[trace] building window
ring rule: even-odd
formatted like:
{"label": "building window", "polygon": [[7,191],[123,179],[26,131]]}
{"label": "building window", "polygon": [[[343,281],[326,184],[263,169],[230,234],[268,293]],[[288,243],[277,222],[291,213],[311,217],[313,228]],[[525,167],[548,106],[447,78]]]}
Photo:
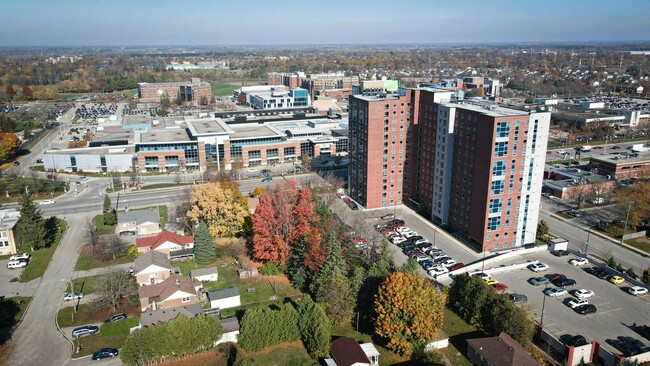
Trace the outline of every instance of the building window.
{"label": "building window", "polygon": [[509,135],[510,125],[509,127],[509,122],[499,122],[497,125],[496,137],[506,137]]}
{"label": "building window", "polygon": [[491,194],[493,195],[502,194],[504,191],[504,180],[496,180],[498,181],[493,181],[491,184]]}
{"label": "building window", "polygon": [[[499,230],[500,226],[500,217],[496,216],[498,217],[490,217],[488,218],[487,229],[489,231],[495,231]],[[499,243],[495,244],[498,245],[498,244]]]}
{"label": "building window", "polygon": [[495,143],[494,156],[497,157],[502,157],[507,155],[508,147],[508,143],[507,141],[503,141],[501,142],[497,142]]}
{"label": "building window", "polygon": [[190,302],[190,297],[183,297],[182,300],[183,304],[184,303]]}

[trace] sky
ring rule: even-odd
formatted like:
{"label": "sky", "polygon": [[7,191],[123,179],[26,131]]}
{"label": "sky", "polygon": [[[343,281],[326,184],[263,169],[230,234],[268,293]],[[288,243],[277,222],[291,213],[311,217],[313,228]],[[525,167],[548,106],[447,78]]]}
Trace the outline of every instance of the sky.
{"label": "sky", "polygon": [[650,13],[650,0],[394,0],[390,1],[378,0],[292,0],[173,0],[17,0],[1,0],[0,46],[194,45],[357,44],[431,43],[435,44],[468,43],[585,42],[650,41],[650,27],[647,18]]}

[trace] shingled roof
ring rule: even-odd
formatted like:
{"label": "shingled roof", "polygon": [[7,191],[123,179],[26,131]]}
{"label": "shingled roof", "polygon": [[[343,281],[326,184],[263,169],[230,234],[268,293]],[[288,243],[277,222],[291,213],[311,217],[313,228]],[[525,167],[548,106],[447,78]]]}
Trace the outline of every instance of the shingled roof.
{"label": "shingled roof", "polygon": [[136,239],[136,247],[148,247],[154,250],[165,242],[170,242],[182,246],[193,243],[194,239],[192,236],[181,236],[172,232],[164,230],[160,234],[151,237],[139,238]]}
{"label": "shingled roof", "polygon": [[182,314],[190,318],[192,318],[203,313],[203,310],[200,304],[192,304],[190,305],[182,306],[169,309],[161,309],[153,311],[148,311],[141,314],[140,321],[141,326],[147,326],[158,323],[165,323],[171,320],[176,318],[178,315]]}
{"label": "shingled roof", "polygon": [[358,363],[362,365],[370,365],[370,361],[357,341],[348,337],[339,337],[331,343],[330,353],[338,366],[350,366]]}
{"label": "shingled roof", "polygon": [[123,223],[135,222],[137,226],[147,222],[160,223],[160,215],[159,210],[156,206],[156,208],[143,209],[137,210],[131,210],[124,212],[118,212],[118,224]]}
{"label": "shingled roof", "polygon": [[160,283],[147,286],[142,286],[138,288],[138,294],[140,298],[153,298],[157,301],[163,301],[178,291],[196,295],[194,284],[190,278],[177,275],[172,275]]}
{"label": "shingled roof", "polygon": [[135,259],[134,269],[134,273],[137,274],[151,265],[154,265],[169,269],[173,269],[166,254],[164,253],[153,250],[147,252]]}
{"label": "shingled roof", "polygon": [[499,336],[467,340],[468,344],[478,352],[493,365],[498,366],[537,366],[541,365],[528,353],[525,348],[512,338],[506,332],[500,332]]}

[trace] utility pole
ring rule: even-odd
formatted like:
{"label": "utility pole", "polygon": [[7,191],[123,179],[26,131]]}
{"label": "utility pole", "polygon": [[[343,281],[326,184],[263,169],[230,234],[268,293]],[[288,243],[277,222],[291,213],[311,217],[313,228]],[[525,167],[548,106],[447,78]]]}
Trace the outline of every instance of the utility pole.
{"label": "utility pole", "polygon": [[586,242],[585,253],[584,251],[585,256],[587,256],[589,243],[590,233],[591,226],[590,228],[589,226],[588,230],[588,234]]}
{"label": "utility pole", "polygon": [[623,230],[623,234],[620,241],[620,245],[623,245],[624,239],[625,233],[626,235],[626,230],[628,223],[629,215],[631,207],[632,202],[628,202],[628,206],[625,223]]}
{"label": "utility pole", "polygon": [[544,326],[543,325],[543,321],[545,305],[545,301],[547,296],[546,293],[546,289],[548,288],[548,284],[549,283],[545,284],[545,288],[543,292],[543,303],[541,312],[540,327]]}

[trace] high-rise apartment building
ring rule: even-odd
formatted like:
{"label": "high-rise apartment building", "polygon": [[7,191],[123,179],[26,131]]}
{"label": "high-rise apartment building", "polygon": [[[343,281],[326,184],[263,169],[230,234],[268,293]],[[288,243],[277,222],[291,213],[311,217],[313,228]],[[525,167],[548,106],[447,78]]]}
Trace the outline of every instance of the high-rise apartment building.
{"label": "high-rise apartment building", "polygon": [[550,120],[550,112],[534,112],[507,108],[481,100],[455,100],[453,92],[437,89],[420,88],[401,91],[395,94],[367,96],[357,95],[350,97],[350,155],[349,188],[350,196],[367,208],[389,207],[393,205],[408,202],[418,207],[435,222],[449,226],[456,235],[476,247],[485,251],[519,246],[534,242]]}

